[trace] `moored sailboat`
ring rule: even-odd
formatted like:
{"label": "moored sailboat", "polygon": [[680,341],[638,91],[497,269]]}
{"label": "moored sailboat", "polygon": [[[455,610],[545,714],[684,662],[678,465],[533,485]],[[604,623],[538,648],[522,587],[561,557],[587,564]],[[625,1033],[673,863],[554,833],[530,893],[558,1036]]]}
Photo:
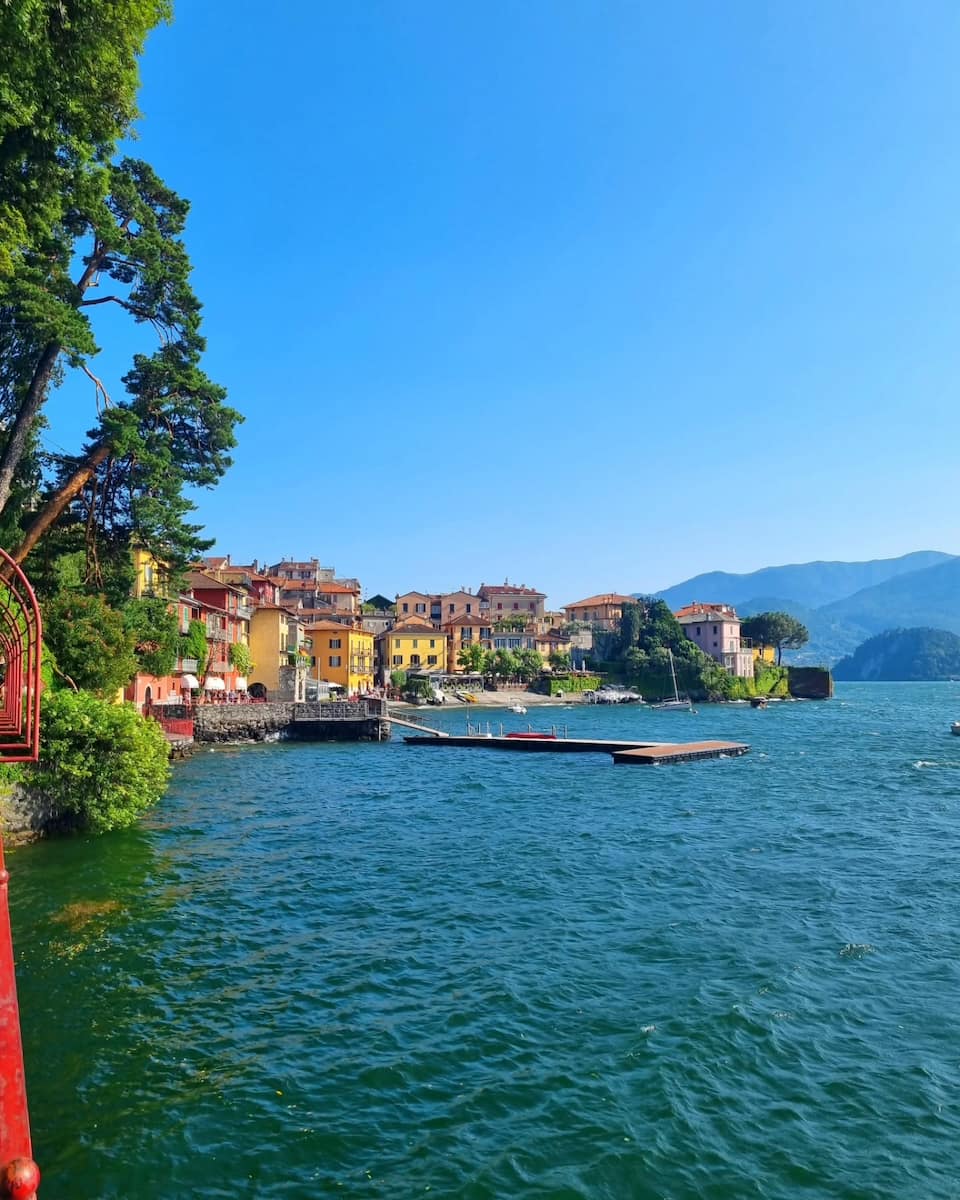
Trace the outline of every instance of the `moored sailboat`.
{"label": "moored sailboat", "polygon": [[694,712],[693,706],[689,698],[681,699],[679,695],[675,667],[672,652],[668,647],[667,652],[669,656],[672,683],[673,687],[673,698],[653,704],[649,706],[656,709],[671,710],[682,710]]}

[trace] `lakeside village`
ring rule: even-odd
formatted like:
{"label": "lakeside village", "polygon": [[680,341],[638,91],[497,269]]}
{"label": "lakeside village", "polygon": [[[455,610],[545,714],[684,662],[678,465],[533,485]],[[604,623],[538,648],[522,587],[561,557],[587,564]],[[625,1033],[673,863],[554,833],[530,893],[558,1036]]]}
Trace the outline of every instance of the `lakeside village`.
{"label": "lakeside village", "polygon": [[[163,571],[145,551],[135,551],[135,596],[162,596],[175,614],[180,635],[174,667],[162,677],[139,671],[125,690],[125,697],[175,736],[193,734],[186,724],[210,707],[274,703],[316,706],[340,699],[480,703],[493,691],[508,689],[571,698],[593,696],[606,679],[630,691],[630,699],[677,699],[678,691],[694,700],[787,695],[792,688],[788,668],[777,666],[774,646],[751,644],[732,605],[694,602],[672,614],[663,601],[638,601],[634,596],[607,593],[568,603],[560,611],[548,611],[546,594],[525,585],[482,585],[445,593],[409,592],[362,601],[359,581],[340,577],[317,560],[234,564],[228,556],[205,558],[187,572],[177,595],[164,595]],[[228,729],[242,722],[213,722],[210,712],[202,714],[208,740],[227,740]],[[321,707],[312,717],[334,710]]]}

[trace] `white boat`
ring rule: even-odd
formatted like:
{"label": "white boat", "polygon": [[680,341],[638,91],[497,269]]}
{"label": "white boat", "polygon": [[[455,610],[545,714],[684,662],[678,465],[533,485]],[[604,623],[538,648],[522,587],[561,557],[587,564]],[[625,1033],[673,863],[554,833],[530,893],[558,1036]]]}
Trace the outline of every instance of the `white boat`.
{"label": "white boat", "polygon": [[956,721],[951,724],[951,733],[954,735],[960,736],[960,721]]}
{"label": "white boat", "polygon": [[695,712],[689,698],[683,700],[679,697],[676,674],[672,652],[668,649],[674,697],[651,705],[652,708],[664,710],[683,710],[691,712]]}
{"label": "white boat", "polygon": [[527,713],[527,708],[519,703],[509,705],[509,711],[519,714],[524,715]]}

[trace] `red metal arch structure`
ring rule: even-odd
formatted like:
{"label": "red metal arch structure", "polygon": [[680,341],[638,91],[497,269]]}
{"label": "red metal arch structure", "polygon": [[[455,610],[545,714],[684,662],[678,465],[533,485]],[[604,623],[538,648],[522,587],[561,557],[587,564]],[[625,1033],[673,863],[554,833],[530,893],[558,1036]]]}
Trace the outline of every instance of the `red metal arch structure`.
{"label": "red metal arch structure", "polygon": [[[36,762],[39,756],[42,632],[41,618],[35,594],[20,566],[4,551],[0,549],[0,763]],[[40,1175],[32,1154],[8,901],[9,877],[3,858],[3,846],[0,838],[0,1198],[7,1200],[35,1200]]]}

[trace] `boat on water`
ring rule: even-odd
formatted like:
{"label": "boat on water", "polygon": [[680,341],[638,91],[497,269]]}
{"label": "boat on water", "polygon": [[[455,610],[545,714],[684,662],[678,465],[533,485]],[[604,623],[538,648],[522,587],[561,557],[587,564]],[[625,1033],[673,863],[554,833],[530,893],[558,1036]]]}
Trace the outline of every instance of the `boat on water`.
{"label": "boat on water", "polygon": [[556,733],[544,733],[533,731],[515,731],[506,733],[506,738],[515,739],[558,740]]}
{"label": "boat on water", "polygon": [[956,721],[951,724],[951,733],[954,735],[960,736],[960,721]]}
{"label": "boat on water", "polygon": [[642,696],[634,689],[614,684],[604,684],[595,691],[588,691],[583,694],[585,703],[603,704],[642,703]]}
{"label": "boat on water", "polygon": [[650,707],[661,710],[684,710],[692,713],[696,711],[689,698],[681,699],[679,695],[675,668],[672,651],[668,650],[673,690],[673,698],[653,704]]}
{"label": "boat on water", "polygon": [[509,706],[509,711],[519,714],[524,715],[527,713],[527,708],[521,704],[516,703]]}

